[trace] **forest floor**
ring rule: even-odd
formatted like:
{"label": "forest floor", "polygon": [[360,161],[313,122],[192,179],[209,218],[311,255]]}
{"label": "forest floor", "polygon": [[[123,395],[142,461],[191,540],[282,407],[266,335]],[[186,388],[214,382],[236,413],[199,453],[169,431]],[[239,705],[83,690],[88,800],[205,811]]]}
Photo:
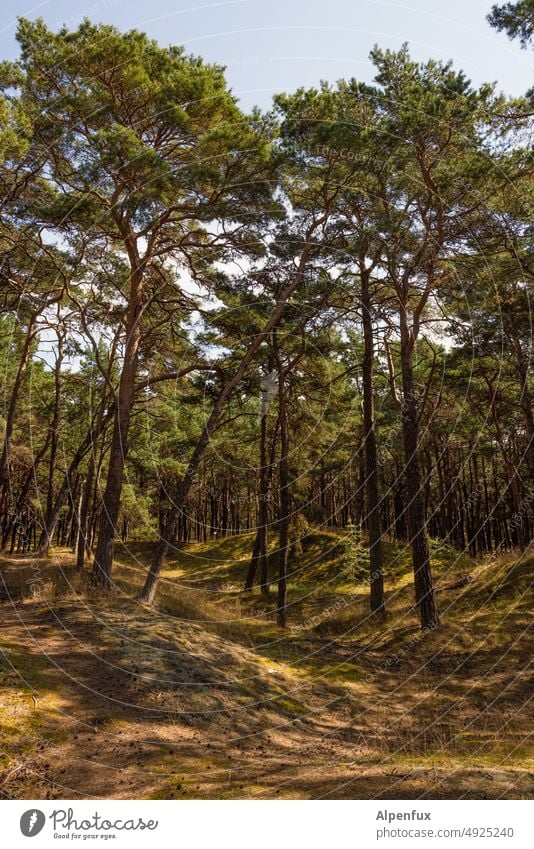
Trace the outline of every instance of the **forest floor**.
{"label": "forest floor", "polygon": [[387,619],[383,623],[368,615],[364,552],[347,545],[341,534],[312,531],[291,561],[289,627],[284,631],[275,626],[275,590],[268,599],[241,592],[253,538],[246,535],[186,546],[169,560],[154,609],[135,601],[152,548],[148,542],[117,546],[112,595],[96,594],[74,570],[71,551],[56,549],[46,561],[20,556],[0,558],[2,586],[0,642],[0,793],[3,798],[335,798],[534,798],[532,627],[533,554],[511,554],[475,561],[434,544],[433,561],[443,625],[432,632],[420,632],[415,614],[408,552],[402,546],[386,543]]}

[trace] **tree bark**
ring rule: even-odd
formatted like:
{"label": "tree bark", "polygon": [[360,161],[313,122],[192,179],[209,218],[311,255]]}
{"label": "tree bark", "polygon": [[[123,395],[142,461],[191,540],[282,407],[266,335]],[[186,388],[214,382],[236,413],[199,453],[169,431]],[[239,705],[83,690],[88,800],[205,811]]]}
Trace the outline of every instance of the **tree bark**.
{"label": "tree bark", "polygon": [[424,497],[421,476],[417,408],[414,386],[412,357],[413,349],[413,336],[409,329],[406,306],[401,304],[400,315],[402,383],[403,389],[402,418],[405,465],[405,475],[408,503],[408,526],[412,552],[416,603],[419,609],[421,626],[424,630],[439,626],[439,618],[434,589],[431,569],[424,508]]}
{"label": "tree bark", "polygon": [[128,451],[128,440],[131,412],[135,397],[138,350],[141,337],[142,283],[142,270],[138,268],[132,274],[129,306],[128,310],[124,359],[119,385],[112,440],[107,475],[106,486],[102,500],[99,535],[92,571],[92,583],[109,589],[113,562],[114,544],[117,522],[119,516],[124,467]]}
{"label": "tree bark", "polygon": [[79,571],[83,570],[85,559],[90,557],[89,534],[89,511],[91,499],[95,467],[94,453],[90,456],[85,483],[82,494],[79,509],[79,523],[77,543],[77,558],[76,567]]}
{"label": "tree bark", "polygon": [[258,504],[258,525],[244,590],[252,590],[256,573],[259,565],[260,569],[262,592],[268,591],[267,540],[267,527],[268,507],[267,503],[268,491],[268,479],[266,463],[266,442],[267,416],[262,409],[260,427],[260,458]]}
{"label": "tree bark", "polygon": [[37,317],[38,313],[32,315],[29,322],[17,371],[8,406],[2,452],[0,459],[0,494],[1,496],[9,482],[9,454],[17,406],[20,393],[30,357],[32,343],[35,337],[35,332]]}
{"label": "tree bark", "polygon": [[63,361],[63,354],[64,332],[62,328],[58,326],[57,333],[57,342],[58,346],[56,356],[54,372],[54,403],[52,420],[50,424],[50,447],[48,481],[46,506],[45,527],[49,526],[53,510],[54,496],[54,480],[56,468],[56,460],[59,441],[59,429],[61,414],[61,369]]}
{"label": "tree bark", "polygon": [[[267,536],[269,505],[269,496],[272,480],[275,461],[279,426],[279,417],[278,415],[271,441],[269,455],[269,461],[263,481],[260,474],[260,487],[257,517],[257,524],[256,535],[244,589],[249,590],[253,589],[256,573],[262,556],[266,561],[268,556],[267,547]],[[260,459],[261,457],[261,446],[260,448]],[[264,573],[260,569],[260,574]]]}
{"label": "tree bark", "polygon": [[261,420],[260,449],[260,485],[258,515],[258,535],[259,539],[258,552],[258,562],[260,574],[260,581],[261,591],[263,595],[269,595],[269,589],[268,558],[267,545],[268,505],[268,493],[269,485],[267,465],[266,439],[267,421],[267,413],[262,411]]}
{"label": "tree bark", "polygon": [[515,333],[513,336],[513,343],[516,367],[520,381],[520,402],[526,429],[527,439],[526,457],[530,472],[534,480],[534,419],[533,406],[528,383],[528,367],[520,340]]}
{"label": "tree bark", "polygon": [[280,428],[279,497],[280,504],[278,554],[278,582],[277,605],[277,622],[280,627],[287,627],[287,577],[290,510],[288,461],[288,430],[285,398],[284,371],[279,361],[279,384],[278,388]]}
{"label": "tree bark", "polygon": [[370,606],[372,611],[385,616],[384,582],[383,577],[383,559],[380,520],[380,501],[378,483],[377,453],[373,379],[374,347],[373,328],[369,282],[369,274],[364,270],[361,276],[361,298],[364,351],[362,366],[363,410],[366,487],[366,516],[369,539],[370,579]]}

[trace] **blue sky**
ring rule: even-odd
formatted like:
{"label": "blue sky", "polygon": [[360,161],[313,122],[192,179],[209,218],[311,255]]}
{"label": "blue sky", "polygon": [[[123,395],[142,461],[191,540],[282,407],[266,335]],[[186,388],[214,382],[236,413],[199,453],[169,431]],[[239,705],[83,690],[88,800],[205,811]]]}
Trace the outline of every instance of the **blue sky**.
{"label": "blue sky", "polygon": [[22,15],[31,18],[41,16],[55,29],[64,22],[74,28],[85,15],[94,21],[111,22],[123,30],[134,27],[144,30],[164,44],[175,43],[184,45],[187,51],[226,65],[228,81],[246,109],[256,104],[267,108],[274,92],[294,90],[298,85],[315,85],[322,79],[333,81],[341,77],[356,77],[367,81],[373,76],[368,54],[374,43],[395,49],[407,40],[415,58],[452,58],[474,82],[497,81],[499,89],[510,94],[520,94],[532,85],[532,54],[491,29],[485,19],[492,0],[325,0],[234,0],[215,2],[198,0],[80,0],[3,0],[0,39],[2,58],[13,58],[17,52],[15,40],[16,17]]}

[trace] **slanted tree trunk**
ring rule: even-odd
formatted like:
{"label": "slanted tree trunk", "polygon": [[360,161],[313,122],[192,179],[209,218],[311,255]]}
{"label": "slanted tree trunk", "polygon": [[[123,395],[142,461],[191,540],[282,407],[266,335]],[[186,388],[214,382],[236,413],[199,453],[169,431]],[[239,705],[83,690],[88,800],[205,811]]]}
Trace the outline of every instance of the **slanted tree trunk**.
{"label": "slanted tree trunk", "polygon": [[79,528],[76,551],[77,555],[76,567],[79,571],[83,570],[85,559],[89,559],[91,551],[89,543],[89,517],[95,467],[94,456],[92,453],[89,461],[85,483],[84,485],[79,508]]}
{"label": "slanted tree trunk", "polygon": [[166,520],[164,530],[160,537],[153,560],[139,599],[149,604],[153,602],[160,574],[169,548],[176,537],[178,522],[193,481],[200,460],[209,440],[224,404],[220,404],[222,392],[217,402],[196,446],[185,473],[178,487]]}
{"label": "slanted tree trunk", "polygon": [[[279,323],[284,313],[287,302],[301,281],[311,250],[311,244],[307,244],[303,250],[294,279],[280,294],[275,308],[264,328],[255,338],[244,355],[234,375],[221,390],[191,458],[184,476],[178,488],[174,502],[171,508],[165,534],[161,536],[139,600],[151,604],[154,598],[160,573],[171,541],[175,536],[179,518],[182,512],[200,460],[213,432],[217,425],[227,401],[234,390],[241,382],[250,363],[262,343]],[[309,239],[313,230],[307,234]]]}

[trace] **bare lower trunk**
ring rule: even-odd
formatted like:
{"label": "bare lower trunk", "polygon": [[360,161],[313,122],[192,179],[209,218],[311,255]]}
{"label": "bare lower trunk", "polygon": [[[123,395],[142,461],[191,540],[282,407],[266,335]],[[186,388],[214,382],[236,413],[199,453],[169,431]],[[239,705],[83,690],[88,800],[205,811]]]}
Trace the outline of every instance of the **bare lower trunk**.
{"label": "bare lower trunk", "polygon": [[168,531],[160,536],[156,551],[142,591],[139,597],[141,601],[149,604],[153,603],[161,570],[165,561],[169,545],[169,540],[175,536],[174,531],[171,526]]}
{"label": "bare lower trunk", "polygon": [[416,603],[419,609],[421,625],[422,629],[431,629],[440,624],[433,583],[426,527],[426,521],[420,462],[417,411],[417,404],[414,392],[412,357],[412,342],[407,324],[407,317],[404,309],[401,313],[401,360],[403,393],[402,416],[405,463],[405,475],[408,503],[408,525],[412,551]]}
{"label": "bare lower trunk", "polygon": [[211,416],[206,425],[188,465],[186,472],[181,481],[170,509],[167,521],[159,539],[155,554],[142,591],[139,597],[141,601],[151,604],[154,599],[160,573],[169,549],[176,537],[179,521],[201,457],[208,443],[215,424],[213,420],[214,413],[217,408],[217,403]]}
{"label": "bare lower trunk", "polygon": [[32,344],[35,334],[36,319],[38,315],[33,315],[29,323],[14,384],[12,390],[6,416],[6,420],[2,450],[0,458],[0,495],[6,489],[9,483],[9,454],[18,400],[30,357]]}
{"label": "bare lower trunk", "polygon": [[527,461],[531,475],[534,477],[534,414],[528,379],[528,367],[520,340],[516,335],[513,340],[515,357],[516,367],[520,380],[520,402],[524,420],[527,437],[527,444],[526,455]]}
{"label": "bare lower trunk", "polygon": [[250,591],[253,589],[255,577],[259,560],[260,544],[260,529],[258,527],[254,541],[252,554],[245,582],[244,591]]}
{"label": "bare lower trunk", "polygon": [[279,539],[278,544],[279,551],[278,556],[279,567],[278,572],[277,619],[279,626],[286,627],[287,621],[287,575],[290,510],[288,462],[288,435],[287,418],[285,404],[284,374],[280,368],[279,385],[280,451],[279,477],[280,495]]}
{"label": "bare lower trunk", "polygon": [[[258,526],[244,589],[252,590],[259,564],[263,562],[267,563],[267,539],[269,495],[275,460],[279,421],[278,417],[272,438],[269,455],[269,463],[264,476],[261,473],[265,463],[264,455],[260,443],[260,479],[258,513]],[[260,574],[268,580],[268,565],[260,570]],[[262,431],[261,440],[264,436]]]}
{"label": "bare lower trunk", "polygon": [[50,431],[51,435],[50,444],[49,466],[46,508],[45,526],[49,526],[54,504],[54,481],[56,469],[56,460],[59,441],[59,431],[61,407],[61,370],[63,359],[63,331],[58,328],[57,335],[58,345],[54,373],[54,399],[53,416],[50,425]]}
{"label": "bare lower trunk", "polygon": [[261,594],[268,595],[269,591],[268,561],[267,544],[268,502],[267,504],[268,484],[266,446],[266,437],[267,415],[262,412],[261,425],[260,450],[260,485],[258,519],[258,561],[260,573]]}
{"label": "bare lower trunk", "polygon": [[79,517],[79,530],[77,542],[77,561],[76,566],[78,570],[83,570],[85,559],[90,557],[89,534],[89,511],[91,499],[95,465],[93,455],[90,459],[85,483],[81,499]]}
{"label": "bare lower trunk", "polygon": [[124,468],[128,450],[128,438],[132,406],[134,402],[136,389],[135,381],[136,377],[138,353],[141,331],[140,323],[141,305],[141,279],[139,274],[133,276],[128,317],[123,367],[119,385],[106,485],[102,502],[98,543],[95,553],[92,574],[92,583],[109,589],[113,562],[114,542],[119,514]]}
{"label": "bare lower trunk", "polygon": [[363,414],[365,438],[366,514],[369,539],[370,565],[370,606],[372,611],[385,615],[383,568],[383,559],[380,520],[380,502],[378,486],[377,449],[374,404],[373,376],[374,344],[368,274],[363,273],[362,278],[362,316],[364,343],[364,353],[362,367],[363,401]]}
{"label": "bare lower trunk", "polygon": [[73,517],[73,532],[72,551],[73,553],[77,552],[78,547],[81,534],[81,510],[84,490],[83,485],[83,480],[80,480],[80,489]]}

